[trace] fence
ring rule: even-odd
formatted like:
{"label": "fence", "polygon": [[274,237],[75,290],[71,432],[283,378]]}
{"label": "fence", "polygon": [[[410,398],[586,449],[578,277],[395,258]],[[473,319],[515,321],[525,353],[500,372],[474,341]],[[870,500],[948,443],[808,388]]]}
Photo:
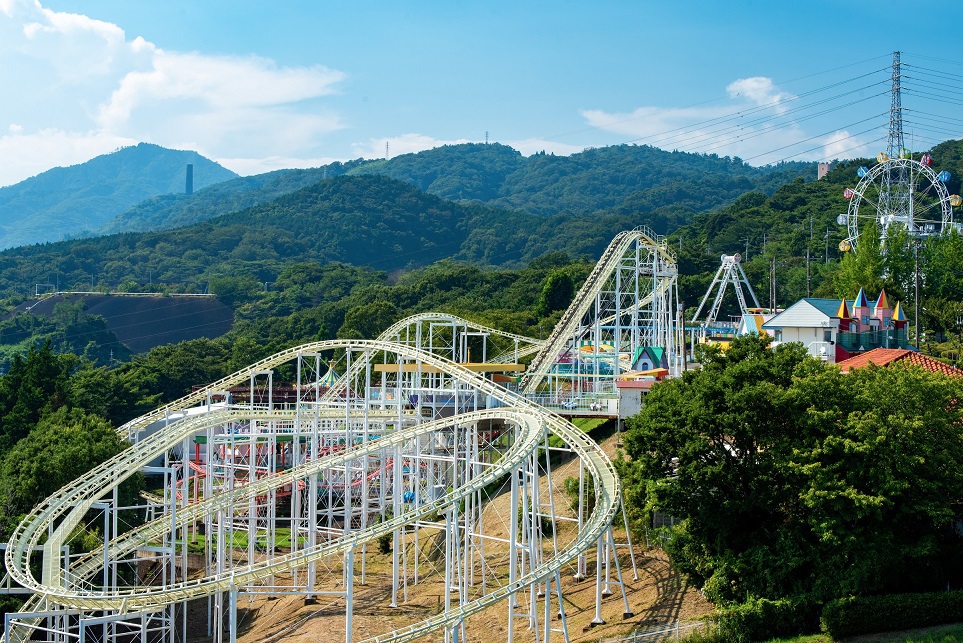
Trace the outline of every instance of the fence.
{"label": "fence", "polygon": [[645,629],[634,630],[631,634],[616,638],[599,638],[599,643],[652,643],[674,641],[680,641],[694,632],[705,630],[706,621],[677,622],[664,624]]}

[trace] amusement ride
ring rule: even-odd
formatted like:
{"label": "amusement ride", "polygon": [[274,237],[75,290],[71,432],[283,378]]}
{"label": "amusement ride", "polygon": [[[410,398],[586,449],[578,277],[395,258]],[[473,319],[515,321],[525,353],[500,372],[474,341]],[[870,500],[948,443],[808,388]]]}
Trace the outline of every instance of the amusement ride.
{"label": "amusement ride", "polygon": [[[6,641],[176,641],[206,634],[219,643],[236,642],[243,608],[255,598],[299,596],[339,612],[345,640],[408,641],[438,631],[446,641],[465,641],[471,616],[498,603],[508,612],[507,641],[526,631],[535,641],[569,640],[562,574],[593,580],[597,589],[595,623],[602,623],[602,603],[612,594],[630,617],[618,551],[632,542],[616,542],[612,523],[627,527],[617,473],[602,449],[564,416],[618,416],[617,380],[630,375],[639,347],[657,347],[663,367],[677,372],[681,364],[675,259],[662,237],[642,227],[616,236],[548,339],[542,341],[489,328],[448,314],[426,313],[399,321],[375,340],[334,340],[303,345],[278,353],[119,427],[132,446],[42,502],[18,525],[4,553],[11,586],[31,595],[20,612],[5,615]],[[385,606],[403,609],[416,585],[440,578],[444,586],[437,610],[373,635],[359,636],[355,596],[368,588],[374,548],[391,552]],[[578,482],[575,501],[564,495],[552,463],[577,460]],[[122,492],[124,482],[139,473],[151,477],[153,490],[132,504]],[[98,528],[104,542],[91,552],[78,551],[75,540],[86,527]],[[533,354],[528,369],[518,361]]]}
{"label": "amusement ride", "polygon": [[[294,596],[317,605],[324,618],[339,621],[345,641],[408,641],[432,634],[453,642],[469,639],[473,617],[493,608],[507,612],[506,640],[569,641],[564,575],[595,584],[594,624],[604,623],[603,602],[618,602],[624,617],[633,615],[624,591],[621,547],[635,566],[616,469],[598,444],[570,422],[569,417],[624,418],[623,382],[678,375],[684,367],[684,332],[676,256],[663,237],[641,227],[617,234],[545,340],[509,333],[444,313],[424,313],[400,320],[375,340],[342,339],[310,343],[282,351],[121,426],[118,431],[132,446],[45,499],[20,522],[5,548],[6,592],[30,595],[20,612],[5,614],[5,642],[40,641],[79,643],[171,642],[206,636],[218,643],[236,643],[251,602]],[[961,200],[946,190],[949,173],[933,171],[929,154],[916,159],[903,147],[900,96],[900,60],[894,55],[889,148],[846,194],[851,206],[838,220],[849,232],[840,249],[858,251],[861,222],[872,217],[885,239],[888,226],[900,223],[915,237],[941,233],[953,226],[952,210]],[[724,255],[712,287],[718,289],[703,326],[714,324],[727,286],[732,284],[744,315],[749,308],[742,286],[759,308],[737,255]],[[418,585],[433,582],[441,587],[435,610],[405,609]],[[140,474],[148,478],[152,491],[131,499],[124,483]],[[576,464],[575,494],[564,494],[559,463]],[[393,613],[375,628],[358,624],[376,609]],[[625,542],[616,542],[614,526],[625,527]],[[102,538],[91,551],[89,535]]]}
{"label": "amusement ride", "polygon": [[847,187],[843,192],[843,197],[849,201],[848,210],[837,217],[837,224],[846,227],[848,236],[839,243],[840,251],[858,253],[861,230],[868,221],[873,221],[883,248],[891,227],[898,224],[914,239],[942,234],[959,226],[953,220],[953,209],[963,204],[960,195],[950,195],[946,185],[952,177],[947,170],[936,171],[932,167],[934,158],[927,152],[916,158],[906,146],[903,128],[902,85],[903,74],[900,52],[893,52],[891,101],[887,150],[876,155],[877,163],[870,168],[860,166],[856,173],[859,180],[855,187]]}

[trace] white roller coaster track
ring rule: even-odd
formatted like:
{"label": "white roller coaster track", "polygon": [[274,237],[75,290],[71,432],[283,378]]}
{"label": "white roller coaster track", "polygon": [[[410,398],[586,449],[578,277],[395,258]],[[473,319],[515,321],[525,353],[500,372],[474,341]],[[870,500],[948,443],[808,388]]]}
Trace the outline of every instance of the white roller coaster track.
{"label": "white roller coaster track", "polygon": [[405,329],[414,325],[427,322],[453,322],[479,331],[528,344],[539,344],[541,341],[529,337],[493,328],[448,313],[429,312],[410,316],[399,321],[388,328],[379,336],[379,340],[389,341]]}
{"label": "white roller coaster track", "polygon": [[[515,470],[536,448],[547,429],[563,440],[582,460],[596,484],[596,505],[574,540],[558,551],[556,556],[494,591],[416,624],[374,637],[371,641],[408,641],[452,624],[535,583],[544,582],[568,562],[597,543],[608,528],[619,506],[620,486],[614,467],[595,442],[563,419],[463,367],[435,355],[398,344],[380,341],[337,340],[308,344],[279,353],[122,426],[118,431],[134,437],[145,427],[178,411],[207,400],[209,394],[247,380],[252,374],[295,359],[299,354],[341,349],[373,354],[381,352],[434,367],[512,408],[493,409],[399,429],[378,440],[307,463],[285,473],[261,479],[214,497],[178,510],[176,521],[167,516],[107,544],[108,554],[120,555],[195,519],[304,476],[391,445],[391,440],[402,441],[441,425],[495,418],[506,420],[518,426],[517,439],[501,459],[482,474],[442,497],[384,522],[348,534],[343,538],[198,579],[152,586],[106,591],[86,590],[64,585],[60,559],[55,553],[94,503],[155,457],[213,422],[222,422],[229,417],[285,419],[284,413],[250,411],[213,412],[177,420],[42,501],[17,527],[6,549],[5,562],[11,577],[43,598],[32,598],[24,612],[45,602],[70,608],[127,612],[145,610],[222,592],[239,584],[251,583],[338,552],[345,552],[440,508],[457,503],[504,474]],[[70,568],[70,579],[84,578],[96,571],[98,555],[92,553]],[[30,553],[45,537],[42,578],[38,582],[30,568]],[[29,637],[28,628],[12,629],[6,634],[19,642]]]}
{"label": "white roller coaster track", "polygon": [[[596,507],[580,526],[575,539],[509,583],[416,624],[376,636],[369,641],[410,640],[463,621],[465,617],[537,583],[549,581],[567,563],[601,541],[619,506],[620,490],[615,470],[597,444],[561,417],[430,351],[436,347],[412,346],[412,330],[434,322],[515,341],[516,348],[491,358],[497,362],[537,353],[521,387],[523,394],[533,392],[551,370],[553,362],[577,331],[615,271],[627,268],[620,263],[634,243],[654,255],[651,290],[639,293],[628,307],[616,305],[616,314],[600,315],[596,325],[619,324],[625,314],[634,318],[657,298],[662,306],[675,285],[674,258],[662,239],[643,227],[619,234],[609,245],[546,342],[498,330],[445,313],[424,313],[400,320],[374,341],[338,340],[312,343],[282,351],[127,423],[117,429],[135,445],[58,492],[36,507],[17,527],[4,555],[10,577],[35,593],[21,611],[28,613],[57,608],[141,613],[199,597],[215,595],[344,552],[389,533],[443,507],[457,505],[491,481],[519,469],[549,431],[562,439],[583,462],[587,473],[595,481]],[[416,425],[405,428],[403,423],[380,439],[299,464],[285,472],[265,477],[178,509],[175,516],[165,516],[117,538],[63,569],[56,552],[94,503],[150,461],[208,427],[234,420],[291,420],[295,412],[217,411],[188,415],[185,410],[205,404],[229,388],[249,381],[301,356],[342,349],[356,357],[339,383],[321,396],[320,403],[335,401],[340,391],[350,392],[350,385],[376,354],[390,355],[429,366],[507,406],[431,421],[406,416]],[[105,589],[85,582],[99,570],[103,558],[119,559],[146,544],[163,539],[196,520],[328,469],[343,467],[349,462],[446,426],[485,420],[507,421],[516,427],[516,440],[500,459],[483,473],[442,496],[391,518],[332,540],[188,581],[172,582],[161,585]],[[23,643],[31,637],[28,614],[7,629],[9,639]],[[30,568],[30,555],[46,537],[41,578],[38,582]],[[343,406],[330,413],[340,421],[353,417]],[[149,427],[157,432],[145,438],[142,434]],[[636,271],[643,273],[636,256]],[[660,269],[670,265],[671,274]]]}
{"label": "white roller coaster track", "polygon": [[[619,233],[608,246],[543,346],[532,361],[520,384],[520,390],[526,393],[533,393],[551,371],[554,361],[578,329],[583,319],[595,303],[596,299],[607,280],[618,267],[624,256],[634,243],[640,243],[655,251],[659,258],[674,266],[676,260],[663,240],[644,226]],[[670,279],[659,278],[649,295],[635,304],[639,308],[651,302],[656,293],[666,294],[676,279],[673,275]]]}
{"label": "white roller coaster track", "polygon": [[[451,314],[434,312],[427,312],[413,315],[400,320],[388,328],[379,335],[378,340],[388,342],[399,341],[402,332],[425,323],[449,323],[482,332],[512,340],[519,344],[527,344],[517,350],[517,357],[527,356],[536,352],[544,345],[543,341],[520,335],[492,328]],[[321,399],[327,403],[336,398],[341,391],[345,389],[347,383],[359,374],[364,368],[368,360],[355,360],[346,373],[341,376],[338,383],[323,393]],[[507,351],[489,360],[497,364],[505,359],[516,357],[516,351]]]}

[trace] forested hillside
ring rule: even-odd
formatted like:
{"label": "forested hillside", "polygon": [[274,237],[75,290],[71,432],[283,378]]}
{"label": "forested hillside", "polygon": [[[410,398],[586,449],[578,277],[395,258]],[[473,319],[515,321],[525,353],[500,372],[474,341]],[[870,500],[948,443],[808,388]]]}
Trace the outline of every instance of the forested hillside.
{"label": "forested hillside", "polygon": [[234,173],[192,151],[172,150],[143,143],[136,146],[124,148],[71,167],[55,168],[14,185],[0,188],[0,248],[62,240],[69,237],[92,233],[119,214],[145,199],[161,194],[184,193],[186,184],[186,165],[193,164],[193,184],[196,189],[236,177]]}
{"label": "forested hillside", "polygon": [[480,203],[544,217],[553,215],[626,214],[637,216],[661,234],[692,220],[693,215],[730,202],[751,189],[770,195],[778,186],[801,177],[811,181],[816,176],[813,163],[787,163],[770,167],[754,168],[737,159],[680,152],[669,152],[651,147],[625,145],[592,149],[566,157],[542,154],[526,157],[504,145],[466,144],[440,147],[415,154],[402,155],[389,160],[355,161],[308,170],[284,170],[237,180],[203,190],[192,196],[168,196],[141,203],[105,226],[103,232],[162,230],[198,222],[266,202],[319,181],[346,173],[352,175],[381,174],[410,184],[424,192],[461,203]]}
{"label": "forested hillside", "polygon": [[[483,265],[518,266],[550,252],[565,252],[568,256],[596,258],[617,232],[643,224],[659,227],[649,216],[625,206],[604,214],[539,216],[472,203],[455,203],[424,193],[405,183],[376,175],[352,176],[351,167],[340,166],[341,175],[314,183],[312,171],[274,173],[263,185],[277,193],[301,181],[311,185],[240,212],[216,217],[203,223],[166,232],[126,234],[8,250],[0,255],[0,292],[25,296],[39,283],[59,283],[62,289],[205,291],[217,293],[230,304],[271,288],[289,264],[307,261],[337,262],[400,274],[446,258]],[[706,291],[723,253],[742,252],[745,268],[763,306],[785,307],[805,295],[852,296],[840,271],[839,241],[847,235],[835,218],[847,205],[842,189],[855,184],[857,167],[872,161],[860,159],[838,163],[821,181],[795,180],[776,189],[770,197],[761,192],[747,192],[728,205],[696,215],[694,221],[671,232],[669,242],[679,257],[681,296],[690,316]],[[922,261],[933,274],[923,295],[937,297],[923,311],[940,317],[928,327],[945,331],[953,314],[946,292],[956,287],[951,250],[923,248]],[[951,170],[950,190],[959,190],[961,142],[948,142],[934,148],[935,165]],[[908,300],[905,267],[894,266],[889,281],[864,285],[875,288],[884,287],[898,301]],[[208,188],[239,204],[252,194],[229,186],[256,183],[264,178],[253,177]],[[501,146],[487,146],[506,163],[518,155]],[[769,293],[775,280],[775,302]],[[807,279],[807,247],[810,254]]]}
{"label": "forested hillside", "polygon": [[[0,531],[7,534],[18,516],[64,481],[122,448],[110,427],[284,348],[323,338],[373,338],[394,322],[415,312],[445,311],[520,334],[545,338],[604,247],[618,231],[652,222],[656,208],[613,207],[586,214],[542,214],[495,207],[467,197],[449,201],[383,175],[348,172],[316,182],[307,170],[300,175],[277,174],[260,184],[274,190],[274,199],[173,231],[125,234],[11,249],[0,253],[0,283],[10,304],[55,273],[60,287],[157,291],[210,289],[235,310],[235,326],[222,337],[181,342],[130,357],[101,319],[74,305],[63,305],[42,322],[18,313],[0,322],[0,450],[0,501],[7,510]],[[943,588],[963,578],[954,519],[962,481],[942,479],[963,460],[958,448],[960,384],[917,372],[871,369],[852,376],[808,359],[795,343],[770,352],[765,339],[750,337],[734,341],[728,352],[707,350],[704,370],[654,386],[641,415],[626,423],[625,447],[633,459],[620,465],[628,508],[637,525],[651,525],[653,509],[678,519],[664,541],[673,560],[731,619],[750,609],[776,618],[758,618],[756,638],[812,630],[822,608],[850,595]],[[847,208],[842,189],[856,183],[855,169],[871,160],[839,163],[822,181],[792,180],[767,193],[763,186],[703,212],[670,233],[669,244],[678,255],[682,296],[690,315],[725,253],[740,252],[763,305],[787,306],[806,293],[853,296],[853,283],[902,301],[911,293],[906,237],[893,238],[888,253],[840,254],[837,215]],[[958,362],[963,304],[963,238],[954,233],[920,243],[924,351]],[[935,165],[954,174],[948,188],[958,193],[963,143],[955,141],[934,148]],[[238,205],[252,195],[229,187],[219,194]],[[308,184],[282,195],[286,180]],[[776,299],[769,303],[766,294],[774,278]]]}
{"label": "forested hillside", "polygon": [[179,193],[164,194],[147,200],[118,215],[97,231],[102,234],[170,229],[204,221],[219,215],[238,211],[261,204],[312,185],[324,179],[342,175],[350,168],[363,162],[359,160],[346,163],[333,163],[320,168],[283,170],[245,177],[239,177],[209,186],[190,195]]}
{"label": "forested hillside", "polygon": [[543,216],[555,214],[585,214],[603,211],[630,211],[648,214],[668,208],[662,215],[669,223],[686,215],[721,205],[752,189],[770,194],[776,187],[797,177],[815,178],[814,163],[787,163],[776,166],[757,168],[731,158],[680,152],[670,152],[649,146],[623,145],[589,149],[569,156],[558,156],[541,153],[526,157],[504,145],[465,144],[441,147],[415,154],[404,155],[388,161],[369,162],[351,170],[354,174],[376,172],[411,183],[422,190],[448,199],[477,201]]}
{"label": "forested hillside", "polygon": [[551,251],[561,250],[576,256],[597,256],[619,230],[641,224],[640,217],[625,215],[590,217],[561,216],[545,218],[476,205],[461,205],[423,193],[404,183],[376,175],[332,178],[256,207],[191,226],[163,232],[133,233],[11,249],[0,254],[0,293],[27,295],[37,283],[59,283],[62,290],[100,289],[142,291],[155,287],[190,292],[212,291],[229,298],[228,288],[249,288],[276,280],[286,264],[302,261],[334,261],[391,271],[424,266],[448,257],[485,264],[505,265],[529,260]]}

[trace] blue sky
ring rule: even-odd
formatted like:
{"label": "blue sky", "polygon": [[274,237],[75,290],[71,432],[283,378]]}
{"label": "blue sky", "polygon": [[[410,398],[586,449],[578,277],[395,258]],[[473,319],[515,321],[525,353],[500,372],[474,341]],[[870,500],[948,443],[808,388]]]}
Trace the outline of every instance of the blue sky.
{"label": "blue sky", "polygon": [[[835,1],[541,2],[391,2],[207,0],[0,0],[0,81],[7,90],[0,104],[0,185],[8,185],[55,166],[72,164],[138,141],[197,151],[242,174],[363,157],[395,156],[448,143],[490,140],[511,145],[526,155],[541,150],[565,155],[585,148],[629,142],[741,157],[756,165],[786,159],[818,160],[869,154],[883,148],[889,103],[887,71],[894,49],[929,84],[903,94],[904,106],[929,115],[907,127],[908,143],[921,150],[938,141],[963,136],[963,49],[953,17],[884,0],[871,4]],[[946,93],[937,101],[928,89],[942,86]]]}

